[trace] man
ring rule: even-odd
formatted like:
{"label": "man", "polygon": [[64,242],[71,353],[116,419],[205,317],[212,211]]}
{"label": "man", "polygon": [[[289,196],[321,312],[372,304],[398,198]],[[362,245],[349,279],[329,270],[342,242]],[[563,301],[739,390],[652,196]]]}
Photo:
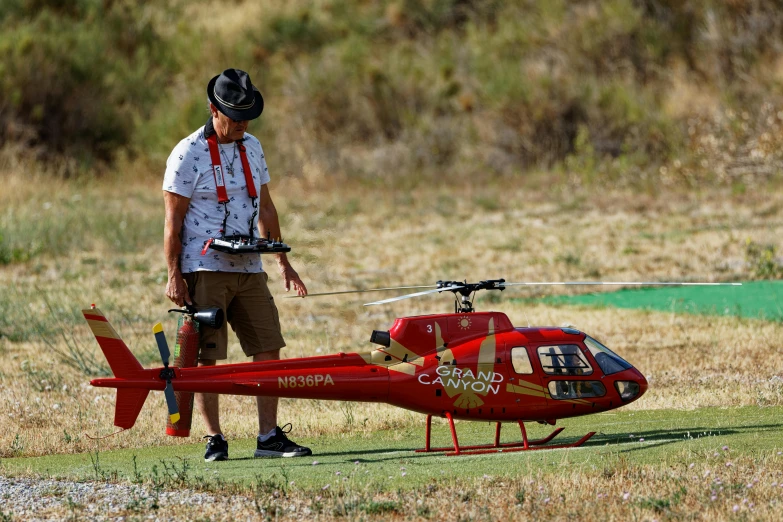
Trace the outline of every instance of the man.
{"label": "man", "polygon": [[[179,306],[190,305],[200,308],[217,306],[223,309],[246,355],[256,361],[277,360],[285,344],[280,329],[277,310],[267,286],[267,277],[258,254],[223,253],[209,248],[209,240],[216,237],[235,235],[251,235],[256,226],[261,238],[281,238],[278,216],[268,189],[269,175],[260,141],[246,132],[250,120],[258,118],[263,109],[263,98],[246,72],[229,68],[209,82],[207,89],[211,116],[206,125],[178,143],[168,159],[163,185],[165,208],[164,248],[168,266],[167,296]],[[257,397],[259,432],[255,456],[293,457],[310,455],[311,451],[290,441],[277,423],[277,397]],[[228,444],[219,425],[218,394],[195,394],[195,404],[202,416],[208,431],[205,461],[227,460]],[[202,326],[198,366],[211,366],[227,357],[227,328],[225,324],[220,330]],[[282,252],[275,257],[287,292],[293,286],[299,296],[307,295],[307,288]]]}

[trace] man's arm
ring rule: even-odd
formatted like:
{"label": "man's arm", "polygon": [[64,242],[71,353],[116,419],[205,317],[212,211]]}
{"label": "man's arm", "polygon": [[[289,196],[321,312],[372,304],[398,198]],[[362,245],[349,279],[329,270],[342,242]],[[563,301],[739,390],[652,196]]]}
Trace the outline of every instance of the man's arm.
{"label": "man's arm", "polygon": [[187,287],[183,278],[180,265],[181,243],[181,232],[185,216],[191,199],[175,193],[164,191],[165,216],[164,235],[164,249],[168,270],[168,282],[166,288],[166,296],[178,306],[183,306],[187,303],[192,305]]}
{"label": "man's arm", "polygon": [[[282,238],[280,228],[278,215],[267,186],[265,183],[261,188],[259,199],[259,206],[258,211],[259,215],[258,226],[261,237],[264,238],[270,237],[274,240],[278,240]],[[290,290],[291,284],[299,296],[303,296],[307,295],[307,289],[298,274],[293,268],[287,258],[286,252],[275,254],[286,291]]]}

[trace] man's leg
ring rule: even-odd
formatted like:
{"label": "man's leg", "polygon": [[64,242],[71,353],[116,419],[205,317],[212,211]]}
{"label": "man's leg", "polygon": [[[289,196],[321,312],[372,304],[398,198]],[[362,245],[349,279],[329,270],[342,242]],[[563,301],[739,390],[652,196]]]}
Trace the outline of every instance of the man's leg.
{"label": "man's leg", "polygon": [[[244,353],[257,361],[280,360],[280,349],[286,345],[281,333],[277,310],[266,283],[267,276],[264,272],[258,274],[244,274],[240,276],[240,290],[230,304],[227,311],[227,318],[237,334]],[[291,425],[287,424],[281,428],[277,426],[277,417],[278,397],[257,397],[257,403],[259,419],[259,435],[255,457],[293,457],[310,455],[311,451],[307,448],[298,445],[288,439],[286,435],[291,431]]]}
{"label": "man's leg", "polygon": [[[292,457],[307,456],[312,454],[311,449],[299,445],[288,439],[286,434],[292,430],[289,423],[281,429],[277,424],[278,397],[272,397],[256,396],[257,402],[259,426],[259,436],[257,442],[257,448],[254,454],[255,457]],[[274,360],[280,360],[280,349],[258,353],[253,355],[254,362]]]}
{"label": "man's leg", "polygon": [[[206,452],[204,458],[206,462],[221,461],[227,460],[229,456],[228,449],[228,443],[222,433],[219,422],[219,395],[212,393],[194,393],[194,402],[204,421],[208,435],[205,438],[209,439],[206,445]],[[199,367],[215,366],[216,361],[214,360],[199,360]]]}
{"label": "man's leg", "polygon": [[[265,434],[271,432],[277,425],[277,419],[278,397],[270,397],[256,396],[257,404],[259,428],[259,434]],[[253,356],[253,362],[272,360],[278,360],[280,357],[280,349],[272,351],[259,353]]]}
{"label": "man's leg", "polygon": [[[184,275],[193,303],[199,311],[213,306],[226,310],[229,299],[236,291],[236,275],[218,272],[192,272]],[[204,325],[200,325],[200,336],[199,367],[214,366],[217,360],[223,360],[227,358],[227,328],[225,324],[219,329],[214,329]],[[218,394],[209,394],[195,393],[194,398],[195,406],[203,418],[208,436],[222,434],[219,421],[219,403]]]}
{"label": "man's leg", "polygon": [[[223,434],[219,422],[219,395],[212,393],[194,393],[194,402],[204,421],[208,435]],[[212,366],[216,364],[216,360],[199,360],[199,367]]]}

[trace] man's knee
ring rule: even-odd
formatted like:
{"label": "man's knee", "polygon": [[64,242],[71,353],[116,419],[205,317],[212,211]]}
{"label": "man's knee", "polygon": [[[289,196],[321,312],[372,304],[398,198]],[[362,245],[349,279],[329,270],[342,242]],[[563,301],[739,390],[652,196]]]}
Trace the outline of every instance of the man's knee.
{"label": "man's knee", "polygon": [[280,360],[280,349],[276,349],[278,350],[273,350],[259,353],[253,355],[253,361],[256,362],[272,360]]}

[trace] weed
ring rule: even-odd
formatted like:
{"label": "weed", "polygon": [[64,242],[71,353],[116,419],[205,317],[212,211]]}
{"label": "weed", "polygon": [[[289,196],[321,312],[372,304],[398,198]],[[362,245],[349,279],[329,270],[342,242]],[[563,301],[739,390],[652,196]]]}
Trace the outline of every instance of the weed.
{"label": "weed", "polygon": [[178,487],[187,486],[189,482],[190,461],[186,458],[179,458],[180,465],[178,467],[176,462],[168,462],[162,459],[160,462],[163,467],[163,476],[160,483],[165,487]]}
{"label": "weed", "polygon": [[88,453],[95,476],[95,480],[100,480],[103,476],[103,471],[100,466],[100,454],[99,449],[96,449],[95,453],[90,452]]}
{"label": "weed", "polygon": [[426,504],[416,505],[416,515],[423,518],[431,518],[434,514],[433,510]]}
{"label": "weed", "polygon": [[254,492],[256,496],[262,495],[269,496],[276,498],[280,496],[281,492],[285,496],[287,484],[284,480],[280,483],[276,480],[274,474],[272,477],[266,478],[257,477]]}
{"label": "weed", "polygon": [[[109,370],[105,362],[96,358],[93,352],[88,351],[77,339],[68,326],[57,319],[58,323],[54,328],[59,331],[61,337],[67,349],[62,350],[45,333],[40,331],[43,342],[49,346],[50,350],[56,354],[63,363],[79,371],[84,375],[93,376],[109,375]],[[48,298],[44,294],[42,297],[48,310],[52,317],[57,317],[53,306]]]}
{"label": "weed", "polygon": [[12,263],[27,261],[30,257],[29,252],[18,246],[10,246],[6,240],[5,242],[1,233],[0,235],[0,265],[4,265]]}
{"label": "weed", "polygon": [[647,498],[641,499],[637,502],[640,507],[647,509],[651,509],[659,513],[670,510],[671,504],[670,499],[662,499],[651,497]]}
{"label": "weed", "polygon": [[142,513],[146,511],[148,507],[148,502],[138,488],[131,488],[130,496],[127,501],[125,505],[125,510],[135,513]]}
{"label": "weed", "polygon": [[745,259],[753,275],[757,279],[777,279],[783,276],[783,265],[778,260],[776,255],[777,251],[776,246],[771,244],[760,244],[748,239],[746,242]]}
{"label": "weed", "polygon": [[360,509],[370,515],[380,515],[388,513],[400,513],[401,507],[399,503],[395,501],[370,501],[361,505]]}
{"label": "weed", "polygon": [[84,505],[80,503],[75,501],[70,495],[65,500],[65,504],[68,509],[70,513],[68,520],[78,520],[78,516],[77,512],[84,510]]}
{"label": "weed", "polygon": [[47,392],[53,389],[59,389],[62,384],[62,375],[53,373],[49,371],[38,368],[28,360],[24,360],[21,364],[20,369],[27,379],[31,388],[39,392]]}
{"label": "weed", "polygon": [[12,455],[19,455],[23,453],[24,447],[24,443],[23,443],[19,433],[18,432],[15,436],[10,448]]}
{"label": "weed", "polygon": [[14,518],[12,510],[6,513],[4,510],[0,510],[0,522],[13,522]]}
{"label": "weed", "polygon": [[475,491],[473,490],[467,490],[460,492],[460,493],[458,497],[461,502],[468,502],[472,499],[473,499],[475,495]]}
{"label": "weed", "polygon": [[67,444],[74,443],[78,443],[81,439],[78,435],[74,436],[69,433],[68,433],[67,429],[63,429],[63,441]]}
{"label": "weed", "polygon": [[141,473],[138,468],[137,460],[137,456],[134,454],[132,457],[133,470],[133,474],[132,483],[137,484],[141,484],[143,481],[143,477]]}
{"label": "weed", "polygon": [[341,402],[340,407],[344,417],[344,425],[346,428],[350,428],[354,425],[355,421],[354,408],[354,404],[350,402]]}

